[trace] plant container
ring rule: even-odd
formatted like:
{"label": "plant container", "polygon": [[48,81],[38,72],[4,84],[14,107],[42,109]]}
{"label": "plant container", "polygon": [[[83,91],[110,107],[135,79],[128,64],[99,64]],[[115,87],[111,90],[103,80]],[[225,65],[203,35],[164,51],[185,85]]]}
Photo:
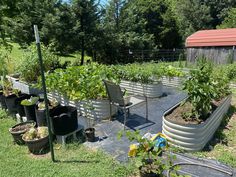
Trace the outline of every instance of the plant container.
{"label": "plant container", "polygon": [[17,95],[13,94],[12,94],[8,96],[5,96],[5,100],[8,111],[9,112],[13,114],[15,114],[17,111],[17,107],[16,103]]}
{"label": "plant container", "polygon": [[126,89],[128,93],[132,94],[139,95],[143,96],[144,95],[148,97],[153,98],[162,96],[163,92],[162,87],[162,82],[160,81],[155,81],[155,83],[151,84],[144,84],[136,82],[129,81],[123,80],[122,80],[120,84],[121,88],[125,88]]}
{"label": "plant container", "polygon": [[7,109],[7,106],[5,100],[5,95],[4,97],[3,92],[0,92],[0,100],[1,108],[3,109]]}
{"label": "plant container", "polygon": [[34,105],[30,105],[28,106],[24,105],[24,109],[26,117],[28,121],[31,120],[32,120],[36,121],[35,110],[35,103]]}
{"label": "plant container", "polygon": [[32,154],[37,154],[35,155],[41,154],[45,154],[43,153],[47,152],[49,145],[49,136],[46,136],[46,137],[35,140],[25,140],[23,136],[23,139],[27,145],[29,150]]}
{"label": "plant container", "polygon": [[[27,122],[23,122],[15,125],[9,129],[9,131],[11,134],[14,140],[14,142],[18,144],[19,145],[25,144],[24,143],[24,142],[22,138],[23,134],[30,128],[35,126],[36,123],[33,121],[25,121]],[[26,125],[28,124],[29,126]]]}
{"label": "plant container", "polygon": [[25,115],[25,113],[24,106],[21,105],[21,101],[25,99],[29,99],[32,95],[25,94],[21,94],[16,100],[16,104],[18,115],[19,113],[20,117],[24,117]]}
{"label": "plant container", "polygon": [[50,112],[50,116],[52,119],[52,129],[54,134],[56,135],[60,135],[62,136],[70,133],[78,129],[77,111],[78,110],[74,107],[70,106],[59,106],[54,109],[54,110]]}
{"label": "plant container", "polygon": [[85,132],[86,140],[90,142],[94,142],[95,140],[95,128],[89,128],[85,129]]}
{"label": "plant container", "polygon": [[165,115],[169,114],[175,108],[181,104],[179,103],[166,112],[165,113],[163,117],[163,121],[162,130],[163,133],[172,145],[179,147],[188,151],[198,151],[202,149],[209,141],[213,136],[215,132],[218,128],[220,125],[223,118],[227,112],[230,106],[231,102],[232,95],[227,96],[222,102],[210,116],[206,121],[200,124],[194,125],[196,124],[181,124],[174,121],[166,118]]}

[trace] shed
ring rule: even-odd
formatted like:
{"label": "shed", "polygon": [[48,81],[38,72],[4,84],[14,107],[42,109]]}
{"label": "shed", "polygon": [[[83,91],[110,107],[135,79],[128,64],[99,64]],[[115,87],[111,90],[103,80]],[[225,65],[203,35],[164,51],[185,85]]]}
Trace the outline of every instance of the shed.
{"label": "shed", "polygon": [[236,47],[236,28],[228,28],[228,29],[206,30],[204,30],[198,31],[191,35],[186,39],[186,41],[185,45],[187,49],[187,60],[191,62],[195,62],[198,57],[203,57],[203,56],[217,64],[222,64],[235,62],[236,60],[235,45]]}

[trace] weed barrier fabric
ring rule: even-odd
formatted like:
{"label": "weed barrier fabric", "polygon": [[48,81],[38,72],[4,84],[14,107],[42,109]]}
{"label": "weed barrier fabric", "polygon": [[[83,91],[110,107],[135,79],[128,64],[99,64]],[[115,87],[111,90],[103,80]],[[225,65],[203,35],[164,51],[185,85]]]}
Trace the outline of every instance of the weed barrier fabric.
{"label": "weed barrier fabric", "polygon": [[[185,175],[189,175],[193,177],[236,177],[236,170],[217,161],[193,157],[189,155],[182,154],[178,154],[174,153],[173,155],[177,156],[176,157],[176,159],[174,163],[175,164],[179,165],[181,167],[179,171],[179,173]],[[168,176],[168,171],[166,175]]]}

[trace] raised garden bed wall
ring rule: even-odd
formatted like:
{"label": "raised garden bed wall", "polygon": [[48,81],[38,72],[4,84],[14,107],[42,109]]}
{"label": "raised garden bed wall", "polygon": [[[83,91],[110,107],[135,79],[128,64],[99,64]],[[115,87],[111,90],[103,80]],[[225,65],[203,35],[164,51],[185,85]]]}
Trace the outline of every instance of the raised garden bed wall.
{"label": "raised garden bed wall", "polygon": [[[95,124],[100,122],[103,120],[110,118],[110,105],[109,100],[106,99],[102,100],[97,100],[79,101],[72,101],[68,99],[64,96],[62,96],[56,92],[52,92],[54,93],[48,93],[48,98],[51,99],[53,98],[57,100],[63,106],[72,106],[77,108],[78,116],[83,116],[90,121],[91,124]],[[117,112],[117,107],[113,106],[112,107],[112,115],[115,115]],[[85,127],[86,127],[86,125],[82,125]]]}
{"label": "raised garden bed wall", "polygon": [[8,81],[11,81],[13,85],[13,89],[17,89],[21,91],[23,93],[30,94],[39,95],[37,94],[41,94],[44,92],[41,90],[33,87],[28,84],[21,81],[19,79],[8,76],[6,77],[10,80]]}
{"label": "raised garden bed wall", "polygon": [[169,87],[176,87],[181,88],[183,83],[185,79],[186,78],[180,77],[174,77],[172,78],[166,77],[165,76],[161,78],[162,84]]}
{"label": "raised garden bed wall", "polygon": [[169,113],[178,106],[180,105],[178,104],[176,105],[170,109],[164,114],[163,119],[162,131],[163,133],[167,138],[172,145],[176,146],[188,151],[198,151],[202,149],[209,141],[213,136],[215,132],[218,128],[223,118],[227,112],[230,106],[232,96],[230,95],[224,100],[205,122],[197,125],[189,124],[185,125],[183,124],[179,124],[171,120],[166,118],[165,115]]}
{"label": "raised garden bed wall", "polygon": [[122,80],[120,84],[120,85],[121,88],[125,88],[129,94],[139,95],[143,96],[144,95],[148,97],[153,98],[162,96],[163,92],[162,86],[162,82],[158,81],[156,82],[158,83],[150,84],[143,84],[135,82],[128,81]]}

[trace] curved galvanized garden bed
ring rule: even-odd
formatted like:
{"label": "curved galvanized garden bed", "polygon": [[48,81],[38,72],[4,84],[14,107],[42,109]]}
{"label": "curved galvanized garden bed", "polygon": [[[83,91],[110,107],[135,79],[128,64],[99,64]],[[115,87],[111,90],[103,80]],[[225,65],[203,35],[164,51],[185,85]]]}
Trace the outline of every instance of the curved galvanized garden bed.
{"label": "curved galvanized garden bed", "polygon": [[172,144],[188,151],[197,151],[202,149],[208,142],[212,137],[219,126],[224,116],[227,112],[230,106],[231,100],[231,95],[225,98],[225,99],[205,122],[197,125],[189,124],[185,125],[183,124],[179,124],[171,120],[166,118],[165,115],[169,113],[178,106],[180,105],[178,104],[176,105],[169,110],[164,114],[163,119],[162,131],[170,142]]}
{"label": "curved galvanized garden bed", "polygon": [[132,94],[139,95],[143,96],[144,95],[148,97],[153,98],[162,96],[163,92],[162,87],[162,82],[160,81],[155,82],[157,83],[149,84],[143,84],[135,82],[128,81],[124,80],[122,80],[120,84],[120,88],[121,87],[126,89],[128,93]]}

